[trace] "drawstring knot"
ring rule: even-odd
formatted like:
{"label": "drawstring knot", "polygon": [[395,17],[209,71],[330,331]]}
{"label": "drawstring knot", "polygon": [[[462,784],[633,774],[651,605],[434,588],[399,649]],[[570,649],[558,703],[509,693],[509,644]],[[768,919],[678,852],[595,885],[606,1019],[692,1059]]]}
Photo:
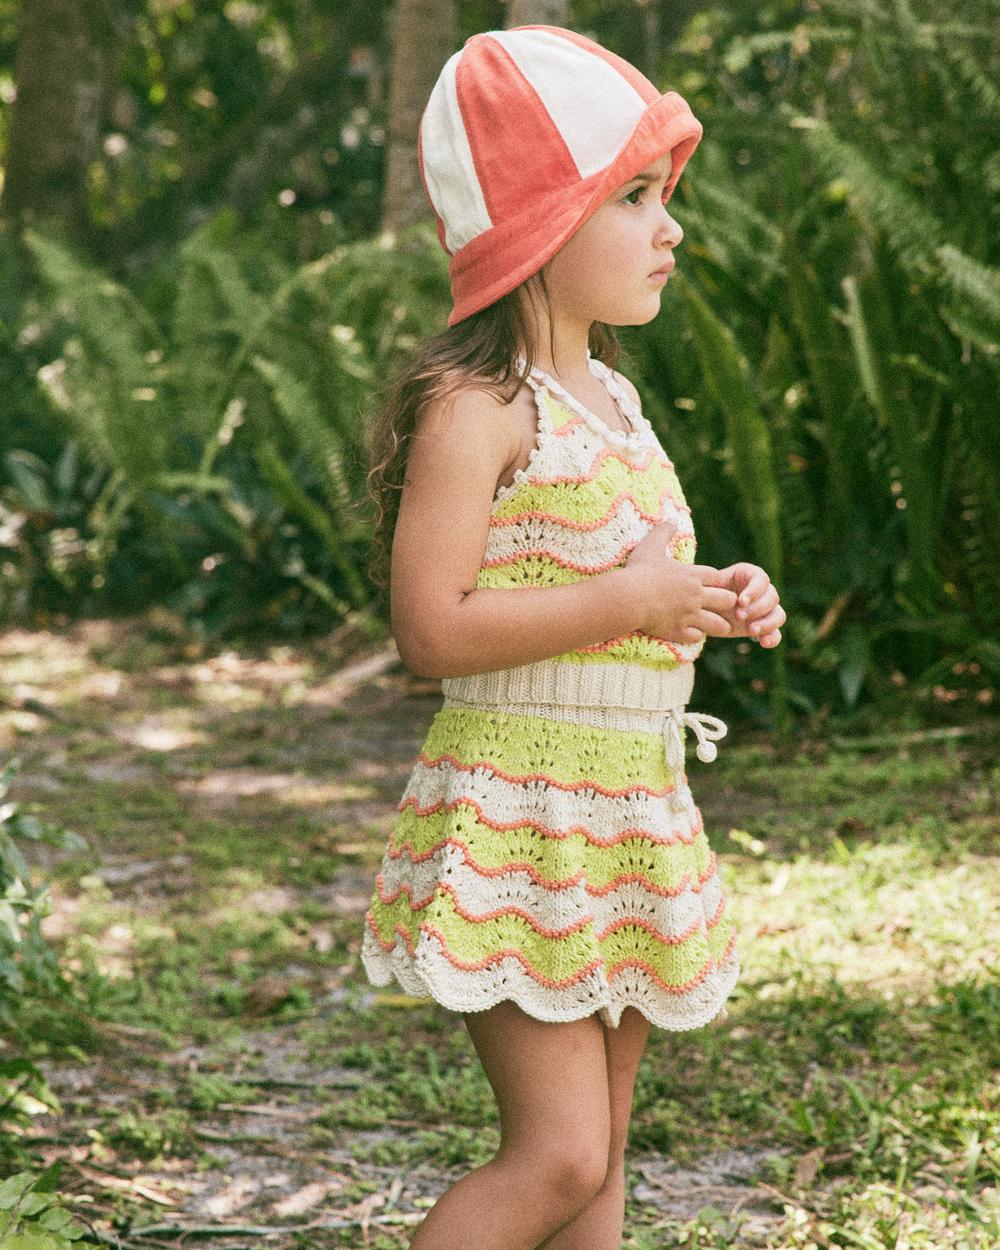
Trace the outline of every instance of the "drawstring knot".
{"label": "drawstring knot", "polygon": [[697,756],[702,762],[709,763],[717,758],[718,749],[715,743],[727,734],[727,726],[721,719],[706,713],[688,712],[680,708],[672,708],[668,713],[664,726],[664,747],[668,764],[676,771],[682,771],[684,764],[684,747],[683,730],[685,726],[690,727],[698,738]]}

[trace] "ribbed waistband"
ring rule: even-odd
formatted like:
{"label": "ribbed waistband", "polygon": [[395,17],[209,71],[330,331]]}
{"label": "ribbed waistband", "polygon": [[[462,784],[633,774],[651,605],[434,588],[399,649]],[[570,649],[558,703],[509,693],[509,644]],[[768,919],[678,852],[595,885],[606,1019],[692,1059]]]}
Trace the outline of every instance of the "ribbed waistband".
{"label": "ribbed waistband", "polygon": [[678,771],[683,768],[684,752],[683,730],[690,727],[698,738],[697,756],[710,763],[717,755],[716,741],[726,735],[727,727],[718,717],[684,710],[694,687],[694,666],[690,662],[669,670],[645,669],[636,665],[562,662],[547,660],[502,670],[442,679],[445,707],[476,707],[534,715],[551,714],[558,718],[619,728],[641,728],[662,733],[667,764]]}
{"label": "ribbed waistband", "polygon": [[694,681],[694,665],[686,662],[674,669],[652,669],[630,664],[574,663],[566,661],[544,660],[529,664],[485,673],[441,679],[444,697],[493,707],[511,704],[547,704],[628,708],[661,712],[686,705],[692,693]]}

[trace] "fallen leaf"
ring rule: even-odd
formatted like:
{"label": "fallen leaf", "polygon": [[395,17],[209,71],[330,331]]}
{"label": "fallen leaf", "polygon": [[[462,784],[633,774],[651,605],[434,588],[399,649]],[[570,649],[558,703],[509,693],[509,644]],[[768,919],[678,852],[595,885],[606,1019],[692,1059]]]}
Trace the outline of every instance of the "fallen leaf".
{"label": "fallen leaf", "polygon": [[805,1188],[811,1186],[814,1181],[824,1157],[825,1149],[821,1146],[815,1148],[800,1157],[796,1164],[794,1175],[795,1185]]}
{"label": "fallen leaf", "polygon": [[312,1182],[273,1204],[271,1210],[275,1215],[285,1217],[299,1215],[321,1203],[329,1194],[342,1191],[345,1186],[344,1180],[340,1178]]}

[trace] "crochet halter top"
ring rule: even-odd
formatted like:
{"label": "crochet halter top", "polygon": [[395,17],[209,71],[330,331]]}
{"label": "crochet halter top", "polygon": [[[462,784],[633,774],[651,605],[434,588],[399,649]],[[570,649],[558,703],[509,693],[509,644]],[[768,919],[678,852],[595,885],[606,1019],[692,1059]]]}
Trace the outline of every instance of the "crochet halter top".
{"label": "crochet halter top", "polygon": [[[625,432],[612,429],[542,370],[533,367],[527,378],[537,406],[537,436],[526,466],[515,471],[512,482],[497,489],[491,508],[486,549],[475,587],[555,586],[583,580],[624,564],[630,552],[653,526],[669,519],[677,528],[666,550],[677,559],[692,563],[697,546],[691,518],[676,472],[651,426],[608,367],[588,352],[589,368],[605,385],[632,428]],[[683,726],[696,731],[699,759],[711,760],[727,727],[715,717],[683,711],[693,689],[694,663],[705,642],[680,643],[635,630],[603,642],[571,650],[545,660],[492,672],[443,679],[444,706],[467,705],[513,709],[614,727],[661,729],[670,763],[683,765]]]}

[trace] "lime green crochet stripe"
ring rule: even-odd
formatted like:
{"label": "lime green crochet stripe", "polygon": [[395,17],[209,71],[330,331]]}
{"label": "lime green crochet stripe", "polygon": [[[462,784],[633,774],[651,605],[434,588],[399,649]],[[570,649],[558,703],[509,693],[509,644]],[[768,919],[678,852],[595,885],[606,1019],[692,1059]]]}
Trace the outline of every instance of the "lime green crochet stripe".
{"label": "lime green crochet stripe", "polygon": [[639,784],[659,790],[673,784],[673,774],[665,762],[662,736],[658,733],[602,728],[517,713],[446,706],[434,716],[422,749],[431,760],[448,754],[467,766],[487,762],[497,771],[518,776],[542,776],[557,783],[572,784],[588,781],[608,790],[628,790]]}
{"label": "lime green crochet stripe", "polygon": [[553,658],[554,662],[577,663],[597,663],[626,662],[644,667],[660,670],[677,668],[680,663],[674,653],[666,645],[640,633],[635,633],[621,642],[600,651],[589,652],[579,651],[563,653]]}
{"label": "lime green crochet stripe", "polygon": [[624,925],[599,941],[591,924],[564,937],[547,937],[539,933],[529,921],[512,913],[475,923],[458,915],[451,895],[442,891],[424,908],[414,914],[404,892],[390,906],[373,899],[371,910],[382,944],[393,941],[397,924],[416,941],[420,923],[427,923],[441,930],[449,953],[464,963],[478,963],[509,947],[521,952],[538,975],[561,982],[577,976],[597,957],[602,958],[610,973],[619,962],[638,959],[651,966],[669,986],[682,986],[696,976],[710,960],[720,959],[733,933],[733,924],[725,913],[711,930],[696,932],[678,944],[667,944],[640,926]]}
{"label": "lime green crochet stripe", "polygon": [[566,405],[555,398],[546,390],[541,393],[541,398],[553,427],[558,431],[564,426],[569,424],[576,418],[576,414]]}
{"label": "lime green crochet stripe", "polygon": [[685,502],[675,471],[655,459],[643,469],[627,463],[614,456],[606,456],[591,479],[580,482],[540,483],[523,482],[496,510],[494,516],[500,519],[515,517],[522,512],[536,510],[552,513],[571,521],[588,524],[598,521],[608,513],[614,500],[625,491],[631,494],[640,508],[649,515],[659,515],[661,496],[666,488],[679,505]]}
{"label": "lime green crochet stripe", "polygon": [[[523,554],[502,564],[481,568],[476,583],[477,587],[555,586],[574,583],[596,575],[593,571],[579,569],[560,564],[554,557],[544,554]],[[675,542],[674,557],[683,562],[693,563],[696,551],[695,540],[691,537],[684,537]],[[618,565],[623,565],[630,551],[624,551]]]}
{"label": "lime green crochet stripe", "polygon": [[575,876],[582,866],[588,886],[600,891],[629,874],[639,873],[646,882],[661,889],[676,890],[687,875],[693,885],[707,872],[712,853],[705,832],[699,831],[693,842],[653,843],[649,838],[627,838],[608,846],[595,845],[581,832],[561,837],[547,836],[531,825],[499,830],[480,820],[475,807],[461,802],[449,810],[437,810],[420,816],[410,804],[398,814],[390,840],[390,848],[394,853],[409,844],[411,856],[425,856],[448,838],[458,839],[467,847],[466,856],[483,871],[507,868],[511,864],[529,864],[541,881],[554,885]]}

